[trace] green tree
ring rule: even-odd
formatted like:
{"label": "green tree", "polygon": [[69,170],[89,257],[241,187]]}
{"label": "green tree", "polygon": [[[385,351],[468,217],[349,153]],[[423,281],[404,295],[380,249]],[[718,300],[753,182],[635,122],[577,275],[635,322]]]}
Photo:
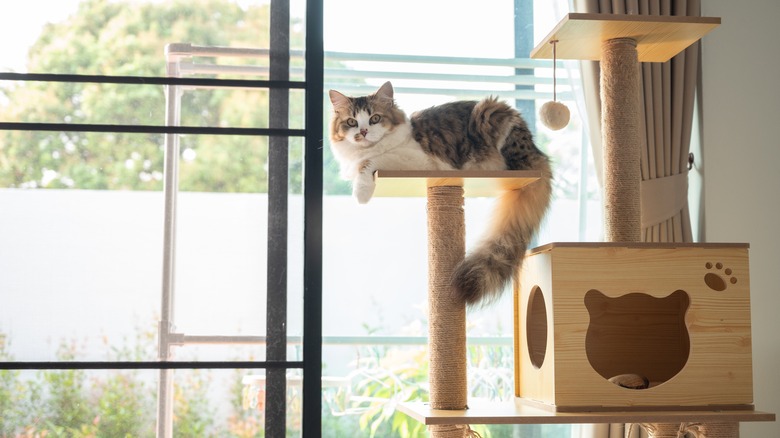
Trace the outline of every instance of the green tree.
{"label": "green tree", "polygon": [[[165,44],[185,42],[200,45],[244,47],[269,47],[269,5],[243,7],[229,0],[181,0],[141,3],[126,1],[84,0],[76,13],[61,23],[47,25],[28,55],[28,70],[33,72],[143,76],[165,76]],[[154,134],[6,131],[0,134],[0,187],[25,187],[158,190],[162,187],[163,136]],[[39,82],[27,82],[20,85],[0,87],[0,102],[9,102],[0,108],[0,119],[8,121],[164,125],[165,94],[163,86],[145,85]],[[186,190],[266,192],[267,139],[241,136],[182,136],[182,151],[187,151],[181,166],[180,188]],[[268,90],[199,89],[185,93],[182,99],[181,116],[183,125],[261,127],[268,126]],[[301,126],[303,100],[291,92],[291,126]],[[292,167],[300,168],[301,152],[295,149],[291,154]],[[299,47],[304,35],[293,30],[291,45]],[[291,174],[292,188],[300,187],[300,175]],[[241,62],[267,65],[267,59]]]}

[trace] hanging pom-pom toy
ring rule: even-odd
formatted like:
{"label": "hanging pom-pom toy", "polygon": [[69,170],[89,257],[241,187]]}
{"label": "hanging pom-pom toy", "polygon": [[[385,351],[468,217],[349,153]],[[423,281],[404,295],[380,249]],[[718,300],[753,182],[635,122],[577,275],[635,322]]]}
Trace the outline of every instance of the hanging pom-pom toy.
{"label": "hanging pom-pom toy", "polygon": [[567,126],[570,119],[570,113],[568,107],[562,103],[556,101],[557,97],[556,90],[557,85],[556,80],[556,63],[557,59],[556,46],[557,40],[553,40],[549,43],[553,44],[553,101],[547,102],[541,107],[539,112],[540,118],[543,124],[552,130],[559,130]]}
{"label": "hanging pom-pom toy", "polygon": [[567,126],[570,118],[570,113],[567,106],[557,101],[548,101],[540,109],[540,117],[543,124],[552,130],[559,130]]}

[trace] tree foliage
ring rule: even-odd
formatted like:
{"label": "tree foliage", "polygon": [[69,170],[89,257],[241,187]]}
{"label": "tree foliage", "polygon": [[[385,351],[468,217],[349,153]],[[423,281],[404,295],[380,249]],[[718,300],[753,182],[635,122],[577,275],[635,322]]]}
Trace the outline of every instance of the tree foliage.
{"label": "tree foliage", "polygon": [[[132,76],[166,76],[164,49],[168,43],[190,43],[202,46],[269,47],[269,8],[268,4],[243,6],[228,0],[179,0],[155,2],[84,0],[76,13],[63,22],[46,26],[28,55],[28,70],[32,72]],[[158,190],[162,187],[163,136],[158,134],[67,132],[6,131],[0,134],[0,186],[15,187]],[[165,124],[165,91],[164,86],[54,82],[25,82],[0,86],[0,120],[30,122],[61,123],[161,125]],[[268,138],[247,136],[190,135],[181,137],[182,156],[180,186],[181,190],[265,192],[266,188]],[[192,126],[268,127],[268,90],[199,89],[183,93],[181,108],[181,124]],[[302,99],[291,93],[291,126],[302,126]],[[303,38],[298,26],[291,26],[291,44],[298,48]],[[291,147],[291,168],[300,168],[301,148]],[[300,186],[300,175],[291,172],[291,191]],[[267,60],[231,60],[231,64],[238,62],[267,65]]]}

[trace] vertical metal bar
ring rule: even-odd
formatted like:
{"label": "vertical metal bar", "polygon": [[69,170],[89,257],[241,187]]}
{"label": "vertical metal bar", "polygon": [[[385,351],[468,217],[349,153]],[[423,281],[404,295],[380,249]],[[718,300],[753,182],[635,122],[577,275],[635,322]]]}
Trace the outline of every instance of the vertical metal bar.
{"label": "vertical metal bar", "polygon": [[[268,246],[267,269],[267,334],[266,357],[268,361],[285,361],[287,346],[287,279],[288,197],[289,137],[271,136],[269,140],[268,167]],[[272,0],[270,7],[270,80],[288,80],[290,59],[290,9],[289,0]],[[271,368],[266,370],[265,415],[265,437],[285,437],[286,425],[286,368]],[[269,93],[269,127],[274,128],[289,128],[289,89],[270,88]]]}
{"label": "vertical metal bar", "polygon": [[306,11],[305,59],[306,103],[306,131],[304,161],[304,266],[303,319],[303,419],[302,434],[303,438],[315,438],[322,435],[322,401],[321,397],[322,357],[322,246],[323,158],[323,97],[324,93],[323,0],[307,0]]}
{"label": "vertical metal bar", "polygon": [[[158,333],[158,358],[164,361],[170,358],[170,335],[173,331],[176,236],[176,212],[178,188],[179,144],[179,135],[170,133],[165,135],[164,176],[164,215],[163,260],[161,311]],[[160,369],[158,390],[157,438],[171,438],[173,429],[173,370]],[[178,86],[168,85],[166,89],[166,126],[176,126],[180,125],[180,90]],[[167,72],[169,76],[178,77],[179,56],[167,56]]]}
{"label": "vertical metal bar", "polygon": [[[534,46],[534,25],[533,0],[514,0],[515,40],[515,47],[514,54],[515,58],[528,58]],[[536,122],[535,100],[529,100],[517,99],[514,104],[523,116],[532,132],[535,130]],[[534,69],[515,69],[515,75],[534,75]],[[533,90],[533,85],[516,85],[515,90]]]}
{"label": "vertical metal bar", "polygon": [[[514,0],[514,23],[515,45],[514,54],[515,58],[530,58],[530,53],[534,46],[534,19],[533,6],[534,0]],[[531,132],[535,132],[536,124],[536,116],[535,101],[532,99],[515,99],[515,106],[522,115],[526,122]],[[526,69],[516,68],[514,74],[534,76],[534,69]],[[515,90],[534,90],[534,85],[515,85]],[[538,237],[535,235],[530,243],[529,247],[536,247]]]}

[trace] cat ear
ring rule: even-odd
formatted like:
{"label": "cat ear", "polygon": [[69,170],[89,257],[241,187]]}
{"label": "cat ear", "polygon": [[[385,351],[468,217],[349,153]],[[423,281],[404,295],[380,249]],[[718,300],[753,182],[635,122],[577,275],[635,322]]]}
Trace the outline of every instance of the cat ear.
{"label": "cat ear", "polygon": [[329,96],[332,103],[334,107],[340,107],[349,106],[349,98],[339,92],[335,90],[329,90]]}
{"label": "cat ear", "polygon": [[375,94],[378,96],[387,97],[385,98],[393,99],[393,95],[394,91],[392,85],[390,81],[387,81],[379,88]]}

